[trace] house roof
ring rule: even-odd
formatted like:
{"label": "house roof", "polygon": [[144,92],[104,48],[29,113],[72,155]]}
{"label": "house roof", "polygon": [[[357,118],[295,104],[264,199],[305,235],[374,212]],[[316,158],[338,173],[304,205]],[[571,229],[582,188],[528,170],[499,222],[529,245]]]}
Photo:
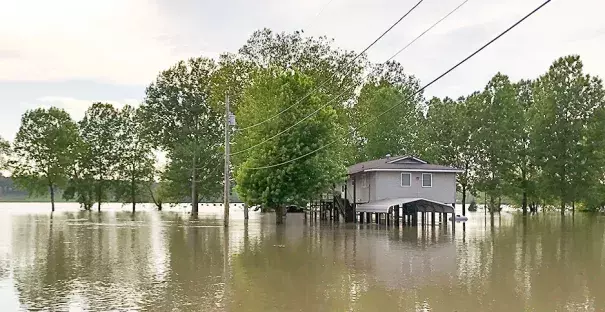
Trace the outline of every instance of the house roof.
{"label": "house roof", "polygon": [[459,173],[463,171],[452,167],[434,164],[430,164],[422,160],[412,156],[401,156],[397,157],[392,157],[369,161],[356,164],[348,168],[348,174],[353,174],[362,172],[383,171],[431,172],[446,172]]}

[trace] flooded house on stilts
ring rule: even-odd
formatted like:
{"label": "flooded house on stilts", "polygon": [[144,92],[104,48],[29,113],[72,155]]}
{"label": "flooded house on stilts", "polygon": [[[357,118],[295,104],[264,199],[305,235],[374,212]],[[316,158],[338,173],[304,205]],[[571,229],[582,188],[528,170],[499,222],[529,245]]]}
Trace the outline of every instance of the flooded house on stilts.
{"label": "flooded house on stilts", "polygon": [[428,163],[421,159],[411,156],[391,157],[387,154],[386,158],[359,163],[348,168],[347,180],[339,188],[339,194],[335,196],[334,207],[345,216],[345,221],[351,222],[368,223],[374,222],[398,225],[400,221],[408,225],[429,224],[433,225],[443,219],[443,224],[447,224],[448,217],[455,225],[456,175],[462,171],[452,167]]}

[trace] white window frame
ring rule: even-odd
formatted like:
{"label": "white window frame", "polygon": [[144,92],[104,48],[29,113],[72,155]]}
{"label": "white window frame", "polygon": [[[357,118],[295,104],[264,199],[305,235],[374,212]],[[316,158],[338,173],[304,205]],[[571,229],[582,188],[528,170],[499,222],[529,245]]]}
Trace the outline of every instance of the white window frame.
{"label": "white window frame", "polygon": [[[422,173],[421,180],[421,184],[423,188],[432,188],[433,177],[432,173]],[[429,175],[430,177],[430,184],[429,186],[425,186],[424,181],[425,181],[424,178],[425,175]]]}
{"label": "white window frame", "polygon": [[[411,187],[412,183],[412,175],[411,173],[407,173],[403,172],[405,173],[401,173],[401,187]],[[409,177],[409,185],[404,185],[403,183],[404,179],[403,177],[404,175],[408,175]]]}
{"label": "white window frame", "polygon": [[361,188],[368,188],[368,174],[366,173],[362,173],[361,178],[362,182],[361,180]]}

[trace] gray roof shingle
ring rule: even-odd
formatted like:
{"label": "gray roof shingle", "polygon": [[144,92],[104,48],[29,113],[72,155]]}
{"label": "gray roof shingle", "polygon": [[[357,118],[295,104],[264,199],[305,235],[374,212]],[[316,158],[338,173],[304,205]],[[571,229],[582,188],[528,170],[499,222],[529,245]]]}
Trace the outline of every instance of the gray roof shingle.
{"label": "gray roof shingle", "polygon": [[[434,164],[423,163],[415,161],[405,161],[408,160],[413,160],[414,158],[410,156],[400,156],[396,157],[390,157],[389,159],[385,158],[381,159],[368,161],[356,164],[348,168],[348,174],[353,174],[374,169],[380,169],[407,170],[405,169],[414,170],[418,170],[430,172],[433,171],[444,171],[459,172],[462,170],[452,167]],[[388,163],[398,159],[404,160],[402,162]]]}

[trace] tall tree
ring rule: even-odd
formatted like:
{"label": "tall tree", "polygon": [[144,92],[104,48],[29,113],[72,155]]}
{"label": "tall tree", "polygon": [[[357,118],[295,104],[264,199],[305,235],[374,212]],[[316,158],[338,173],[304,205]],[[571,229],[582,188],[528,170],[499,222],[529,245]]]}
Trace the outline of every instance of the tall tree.
{"label": "tall tree", "polygon": [[586,151],[590,156],[589,163],[591,174],[587,177],[590,185],[585,193],[584,202],[586,209],[594,211],[600,210],[605,211],[605,101],[603,98],[605,92],[600,81],[594,83],[601,84],[601,94],[596,96],[601,97],[601,105],[596,109],[591,117],[587,126],[587,133],[585,143],[588,143]]}
{"label": "tall tree", "polygon": [[510,178],[510,187],[508,192],[511,198],[516,198],[521,197],[521,204],[523,215],[527,214],[529,205],[534,212],[537,208],[538,196],[538,173],[531,135],[534,117],[533,114],[535,101],[534,96],[535,82],[530,80],[523,80],[515,84],[516,96],[515,104],[511,113],[513,120],[511,121],[514,126],[514,139],[508,147],[512,150],[513,164],[514,166]]}
{"label": "tall tree", "polygon": [[[236,172],[237,194],[248,204],[259,204],[276,210],[276,223],[283,223],[284,206],[289,203],[300,203],[324,191],[344,174],[341,139],[343,135],[343,130],[339,123],[336,111],[333,107],[328,106],[319,110],[317,114],[293,128],[289,132],[252,149],[239,159],[242,163]],[[255,77],[253,85],[246,90],[239,108],[241,113],[239,124],[244,127],[257,123],[295,103],[317,85],[311,77],[297,72],[267,69]],[[262,140],[289,127],[295,121],[299,120],[324,105],[326,96],[321,94],[316,94],[302,100],[300,105],[285,112],[274,119],[237,136],[234,145],[242,149],[258,144]],[[275,167],[260,169],[255,168],[277,164],[297,158],[303,158]],[[332,141],[336,142],[311,155],[304,155]]]}
{"label": "tall tree", "polygon": [[[214,83],[217,67],[212,59],[200,58],[194,58],[187,61],[182,61],[167,70],[160,73],[156,80],[147,88],[145,100],[141,107],[143,117],[148,133],[157,140],[156,146],[168,152],[169,157],[177,157],[170,162],[177,160],[181,166],[181,174],[175,176],[171,175],[172,182],[190,181],[192,213],[197,215],[199,196],[211,197],[217,194],[221,190],[222,161],[223,131],[224,102],[219,102],[223,97],[213,94]],[[200,184],[205,186],[204,190],[197,189]]]}
{"label": "tall tree", "polygon": [[141,119],[141,114],[133,107],[126,105],[120,111],[118,139],[119,153],[119,160],[117,169],[119,182],[124,186],[119,188],[117,193],[120,198],[129,200],[132,205],[132,213],[136,211],[137,194],[141,194],[146,193],[153,181],[155,158],[152,151],[152,146],[151,139],[146,132]]}
{"label": "tall tree", "polygon": [[587,182],[592,174],[589,149],[591,142],[587,142],[587,128],[589,120],[596,108],[603,104],[603,93],[601,81],[583,73],[583,64],[578,56],[568,56],[556,60],[547,73],[539,78],[535,92],[535,125],[532,132],[539,164],[543,172],[541,180],[549,194],[559,200],[561,214],[563,215],[569,202],[573,205],[582,196],[582,192],[589,189]]}
{"label": "tall tree", "polygon": [[474,173],[476,153],[473,138],[477,125],[472,117],[473,111],[471,108],[478,98],[478,94],[476,93],[466,98],[461,98],[457,101],[447,98],[441,100],[437,98],[432,99],[429,104],[424,130],[426,134],[428,145],[427,159],[441,164],[448,165],[461,169],[464,172],[457,176],[457,188],[462,194],[462,198],[463,216],[466,212],[466,196],[468,192],[473,192]]}
{"label": "tall tree", "polygon": [[[356,130],[356,138],[359,142],[358,161],[381,158],[387,154],[398,155],[414,155],[419,156],[421,150],[419,137],[421,133],[422,119],[421,104],[423,100],[418,80],[412,76],[406,75],[401,64],[394,62],[390,62],[384,65],[376,65],[369,78],[362,88],[352,111],[353,119]],[[397,106],[386,114],[381,113],[395,105]],[[369,120],[374,123],[364,126]]]}
{"label": "tall tree", "polygon": [[53,107],[49,109],[40,108],[28,111],[22,116],[21,125],[14,141],[15,161],[13,168],[13,178],[17,184],[26,189],[32,194],[45,194],[50,193],[51,199],[51,210],[55,211],[55,193],[58,187],[62,187],[66,184],[68,177],[68,168],[73,161],[76,144],[78,137],[78,127],[72,120],[68,113],[61,109]]}
{"label": "tall tree", "polygon": [[89,166],[80,170],[85,170],[87,175],[91,176],[94,180],[94,189],[95,197],[98,207],[98,211],[100,211],[102,202],[108,195],[107,190],[116,182],[118,171],[117,171],[120,158],[119,140],[118,135],[120,128],[120,120],[119,112],[113,105],[106,103],[93,103],[91,107],[87,110],[83,119],[80,123],[81,136],[83,142],[81,154],[83,166]]}
{"label": "tall tree", "polygon": [[517,135],[518,110],[515,110],[516,100],[514,87],[507,76],[499,73],[490,80],[476,105],[476,115],[478,126],[474,139],[478,148],[478,154],[476,171],[478,179],[477,184],[480,190],[485,191],[490,200],[490,212],[499,211],[501,199],[509,183],[514,163],[514,152],[509,147],[510,142],[514,142]]}

